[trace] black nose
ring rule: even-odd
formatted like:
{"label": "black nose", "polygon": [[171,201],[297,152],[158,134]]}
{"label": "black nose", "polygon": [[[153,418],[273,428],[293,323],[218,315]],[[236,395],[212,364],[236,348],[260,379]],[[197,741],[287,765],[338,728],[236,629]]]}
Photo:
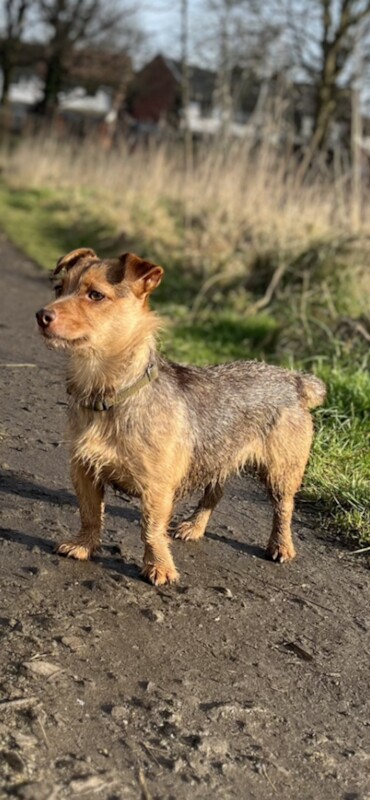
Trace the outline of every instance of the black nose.
{"label": "black nose", "polygon": [[56,315],[55,311],[51,310],[41,309],[36,314],[36,318],[39,326],[44,329],[48,327],[51,322],[55,319]]}

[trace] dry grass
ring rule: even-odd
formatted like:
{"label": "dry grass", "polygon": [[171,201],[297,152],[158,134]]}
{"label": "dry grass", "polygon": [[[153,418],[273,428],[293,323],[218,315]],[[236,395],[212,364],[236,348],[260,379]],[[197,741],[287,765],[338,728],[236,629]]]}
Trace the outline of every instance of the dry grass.
{"label": "dry grass", "polygon": [[[74,199],[91,194],[120,230],[135,227],[134,235],[138,235],[137,225],[141,226],[146,240],[149,227],[152,236],[154,223],[158,235],[167,245],[178,246],[178,225],[184,212],[187,219],[186,244],[195,261],[211,266],[228,262],[233,255],[235,265],[245,269],[245,256],[253,258],[253,251],[264,247],[277,252],[301,252],[316,240],[325,240],[352,234],[355,216],[348,174],[338,175],[333,185],[333,178],[318,177],[311,185],[298,185],[296,163],[292,156],[279,157],[272,146],[253,149],[250,145],[237,143],[228,147],[227,151],[214,147],[199,149],[195,157],[195,168],[185,176],[178,151],[163,147],[130,152],[126,149],[107,153],[94,143],[62,143],[54,138],[34,140],[23,139],[20,145],[3,155],[3,168],[14,185],[40,188],[51,187],[71,191]],[[364,206],[361,231],[370,230],[370,204]]]}
{"label": "dry grass", "polygon": [[[320,174],[308,185],[297,184],[297,164],[292,155],[278,156],[272,145],[257,149],[248,144],[234,143],[227,148],[204,147],[196,152],[193,171],[185,176],[180,151],[164,147],[107,153],[95,143],[64,143],[48,137],[42,140],[24,140],[1,158],[6,177],[13,187],[56,190],[68,195],[72,203],[83,202],[109,225],[145,251],[148,243],[155,256],[166,262],[169,252],[171,260],[197,272],[206,297],[213,296],[218,287],[237,280],[244,285],[252,272],[263,295],[277,269],[283,277],[286,269],[302,277],[304,292],[317,282],[317,270],[312,270],[312,251],[322,259],[341,261],[350,264],[351,297],[354,309],[343,309],[358,315],[366,311],[364,297],[370,286],[367,267],[370,248],[366,233],[370,230],[370,203],[364,201],[359,221],[357,202],[352,198],[350,176],[337,170],[337,177]],[[325,281],[326,305],[330,316],[337,311],[331,281]],[[196,300],[196,309],[202,302],[202,296]]]}

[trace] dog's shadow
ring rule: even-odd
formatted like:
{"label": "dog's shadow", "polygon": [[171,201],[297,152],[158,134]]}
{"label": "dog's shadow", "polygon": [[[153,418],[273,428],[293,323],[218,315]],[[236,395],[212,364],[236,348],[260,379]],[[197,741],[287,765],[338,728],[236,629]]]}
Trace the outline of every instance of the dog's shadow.
{"label": "dog's shadow", "polygon": [[[92,575],[91,570],[91,565],[96,565],[105,569],[113,573],[112,577],[118,580],[123,577],[133,580],[143,581],[139,566],[131,561],[126,561],[122,558],[116,559],[103,555],[95,555],[88,563],[90,567],[89,573],[86,577],[86,585],[96,579],[96,574]],[[18,531],[8,528],[0,527],[0,539],[15,543],[20,545],[29,551],[37,547],[40,551],[52,556],[53,555],[62,563],[68,560],[56,554],[56,542],[35,535]],[[80,562],[84,564],[87,562]]]}
{"label": "dog's shadow", "polygon": [[37,547],[41,551],[45,552],[49,554],[53,553],[55,549],[55,542],[30,534],[4,527],[0,527],[0,539],[18,544],[19,544],[29,550]]}
{"label": "dog's shadow", "polygon": [[[10,471],[3,471],[0,480],[0,492],[52,504],[59,506],[68,506],[74,509],[77,507],[77,500],[74,494],[63,488],[55,489],[41,485],[33,481],[27,476],[23,476]],[[5,527],[0,529],[0,538],[22,545],[29,550],[37,547],[41,551],[50,554],[55,553],[56,542],[52,541],[33,534],[18,531]],[[143,580],[138,566],[132,562],[128,562],[121,558],[113,558],[109,555],[96,555],[91,563],[97,564],[117,575],[136,580]],[[243,554],[265,560],[266,556],[265,550],[260,546],[237,541],[229,536],[211,531],[206,531],[206,538],[226,545]],[[114,517],[122,518],[129,524],[137,523],[139,516],[139,511],[135,506],[131,507],[127,505],[119,506],[108,504],[107,513]],[[115,545],[103,545],[103,549],[115,551]],[[120,501],[127,499],[119,496]]]}
{"label": "dog's shadow", "polygon": [[[66,489],[61,488],[55,489],[38,484],[33,481],[28,477],[19,475],[11,471],[2,471],[0,478],[0,492],[23,497],[27,499],[50,503],[54,505],[61,506],[77,507],[77,497]],[[120,507],[115,505],[107,504],[107,511],[111,516],[124,518],[128,523],[138,519],[138,512],[136,508],[125,505]],[[129,500],[123,495],[118,495],[118,498],[125,503]]]}
{"label": "dog's shadow", "polygon": [[[23,497],[27,499],[57,506],[66,506],[76,509],[78,504],[75,495],[63,488],[54,489],[50,487],[46,487],[33,481],[27,476],[23,476],[9,470],[1,472],[0,483],[0,492],[18,497]],[[9,527],[0,527],[0,539],[13,542],[29,550],[36,548],[49,555],[56,554],[56,541],[22,531],[15,530]],[[103,555],[97,555],[88,563],[100,565],[118,575],[132,579],[143,580],[140,574],[139,567],[132,562],[127,562],[122,558],[114,558]],[[139,511],[135,506],[131,507],[125,504],[121,506],[107,504],[107,513],[111,516],[123,519],[130,525],[139,520]],[[110,546],[103,545],[103,549],[114,550],[114,545]],[[127,499],[119,496],[119,499],[124,501]],[[65,560],[61,558],[61,563]]]}
{"label": "dog's shadow", "polygon": [[226,544],[233,549],[240,553],[241,553],[264,560],[268,560],[265,549],[259,545],[249,544],[246,542],[240,542],[230,537],[223,534],[219,534],[212,531],[206,531],[206,538],[222,543]]}

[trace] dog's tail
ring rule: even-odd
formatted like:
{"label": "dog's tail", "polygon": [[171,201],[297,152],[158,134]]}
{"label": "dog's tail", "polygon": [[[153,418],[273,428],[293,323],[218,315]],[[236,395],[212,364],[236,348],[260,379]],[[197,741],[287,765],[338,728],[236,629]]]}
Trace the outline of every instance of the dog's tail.
{"label": "dog's tail", "polygon": [[314,408],[323,404],[325,400],[327,393],[326,387],[323,381],[315,376],[310,374],[303,373],[298,376],[298,388],[300,397],[303,403],[306,408]]}

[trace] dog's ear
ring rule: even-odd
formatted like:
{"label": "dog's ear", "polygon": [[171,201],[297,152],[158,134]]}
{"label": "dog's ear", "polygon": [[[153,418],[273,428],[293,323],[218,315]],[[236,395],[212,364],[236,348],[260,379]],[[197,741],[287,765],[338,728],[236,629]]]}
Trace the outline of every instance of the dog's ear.
{"label": "dog's ear", "polygon": [[133,293],[138,297],[142,298],[150,294],[161,282],[164,272],[163,268],[130,253],[125,253],[119,257],[120,264],[123,268],[123,279],[127,280]]}
{"label": "dog's ear", "polygon": [[89,258],[96,259],[97,257],[96,253],[90,248],[79,248],[70,252],[64,256],[59,259],[55,268],[53,275],[57,275],[61,270],[66,269],[68,272],[81,259]]}

